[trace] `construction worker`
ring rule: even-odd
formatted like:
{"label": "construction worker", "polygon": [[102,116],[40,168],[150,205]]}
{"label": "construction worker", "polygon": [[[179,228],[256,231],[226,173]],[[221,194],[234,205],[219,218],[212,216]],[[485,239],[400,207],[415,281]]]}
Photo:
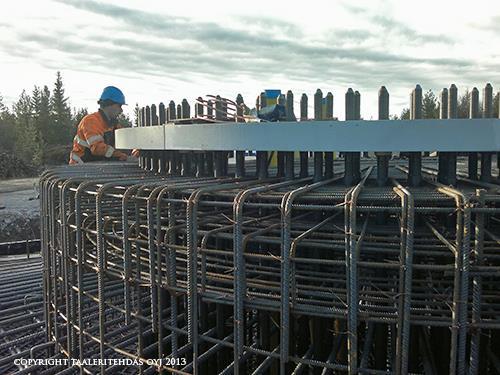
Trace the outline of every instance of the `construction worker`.
{"label": "construction worker", "polygon": [[[118,116],[122,113],[122,105],[126,105],[123,92],[119,89],[113,86],[109,86],[104,88],[98,103],[100,107],[98,112],[86,115],[80,122],[77,129],[77,133],[73,141],[73,147],[70,156],[69,164],[81,164],[92,161],[109,160],[116,160],[125,161],[129,156],[125,153],[114,149],[114,130],[120,127],[117,120]],[[139,153],[134,150],[133,155],[135,156]]]}

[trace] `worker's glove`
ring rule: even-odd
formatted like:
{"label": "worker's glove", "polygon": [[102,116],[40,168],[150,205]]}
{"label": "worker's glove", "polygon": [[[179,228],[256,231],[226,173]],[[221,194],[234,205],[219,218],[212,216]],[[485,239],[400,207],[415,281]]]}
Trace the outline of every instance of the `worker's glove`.
{"label": "worker's glove", "polygon": [[140,150],[138,149],[133,149],[131,153],[132,156],[136,158],[138,158],[140,155]]}
{"label": "worker's glove", "polygon": [[116,160],[117,158],[120,161],[126,161],[128,156],[128,155],[120,151],[116,150],[115,149],[112,155],[112,158]]}

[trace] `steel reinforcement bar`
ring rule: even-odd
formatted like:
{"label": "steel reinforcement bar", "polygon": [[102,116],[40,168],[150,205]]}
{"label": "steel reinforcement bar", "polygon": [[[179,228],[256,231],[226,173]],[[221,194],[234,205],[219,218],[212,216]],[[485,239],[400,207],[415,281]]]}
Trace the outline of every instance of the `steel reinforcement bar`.
{"label": "steel reinforcement bar", "polygon": [[[122,367],[82,365],[68,370],[89,373],[153,373],[157,371],[206,374],[225,373],[287,374],[311,371],[315,373],[386,374],[494,373],[499,368],[500,338],[500,197],[498,184],[458,178],[454,188],[436,181],[437,159],[425,159],[420,186],[406,187],[411,167],[403,159],[389,162],[390,178],[385,186],[380,186],[375,160],[361,160],[359,183],[346,187],[340,160],[333,161],[334,172],[329,178],[277,176],[264,178],[236,176],[237,166],[230,162],[220,176],[180,176],[150,172],[131,164],[107,163],[55,168],[41,176],[43,283],[45,327],[48,355],[79,359],[96,358],[124,358],[140,360],[143,365]],[[466,170],[458,157],[458,176]]]}

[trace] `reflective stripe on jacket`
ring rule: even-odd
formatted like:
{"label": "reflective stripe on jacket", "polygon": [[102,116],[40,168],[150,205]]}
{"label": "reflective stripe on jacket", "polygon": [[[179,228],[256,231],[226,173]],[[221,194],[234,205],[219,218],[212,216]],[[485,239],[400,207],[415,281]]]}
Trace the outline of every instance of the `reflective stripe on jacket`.
{"label": "reflective stripe on jacket", "polygon": [[105,158],[118,157],[122,152],[114,150],[114,130],[121,126],[111,124],[102,111],[99,111],[85,116],[79,123],[75,137],[74,137],[72,150],[70,156],[69,164],[81,164],[88,161],[105,160]]}

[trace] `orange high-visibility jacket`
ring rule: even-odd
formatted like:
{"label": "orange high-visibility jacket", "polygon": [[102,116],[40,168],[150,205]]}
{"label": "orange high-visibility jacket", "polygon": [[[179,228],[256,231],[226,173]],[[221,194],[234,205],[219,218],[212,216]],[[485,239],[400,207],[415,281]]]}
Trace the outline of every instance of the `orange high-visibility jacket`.
{"label": "orange high-visibility jacket", "polygon": [[78,125],[77,132],[73,141],[73,147],[70,156],[69,164],[82,164],[85,162],[99,160],[105,160],[105,158],[115,158],[125,154],[114,149],[112,145],[105,142],[105,135],[111,135],[114,130],[120,127],[119,125],[111,125],[110,121],[100,109],[99,111],[85,116]]}

